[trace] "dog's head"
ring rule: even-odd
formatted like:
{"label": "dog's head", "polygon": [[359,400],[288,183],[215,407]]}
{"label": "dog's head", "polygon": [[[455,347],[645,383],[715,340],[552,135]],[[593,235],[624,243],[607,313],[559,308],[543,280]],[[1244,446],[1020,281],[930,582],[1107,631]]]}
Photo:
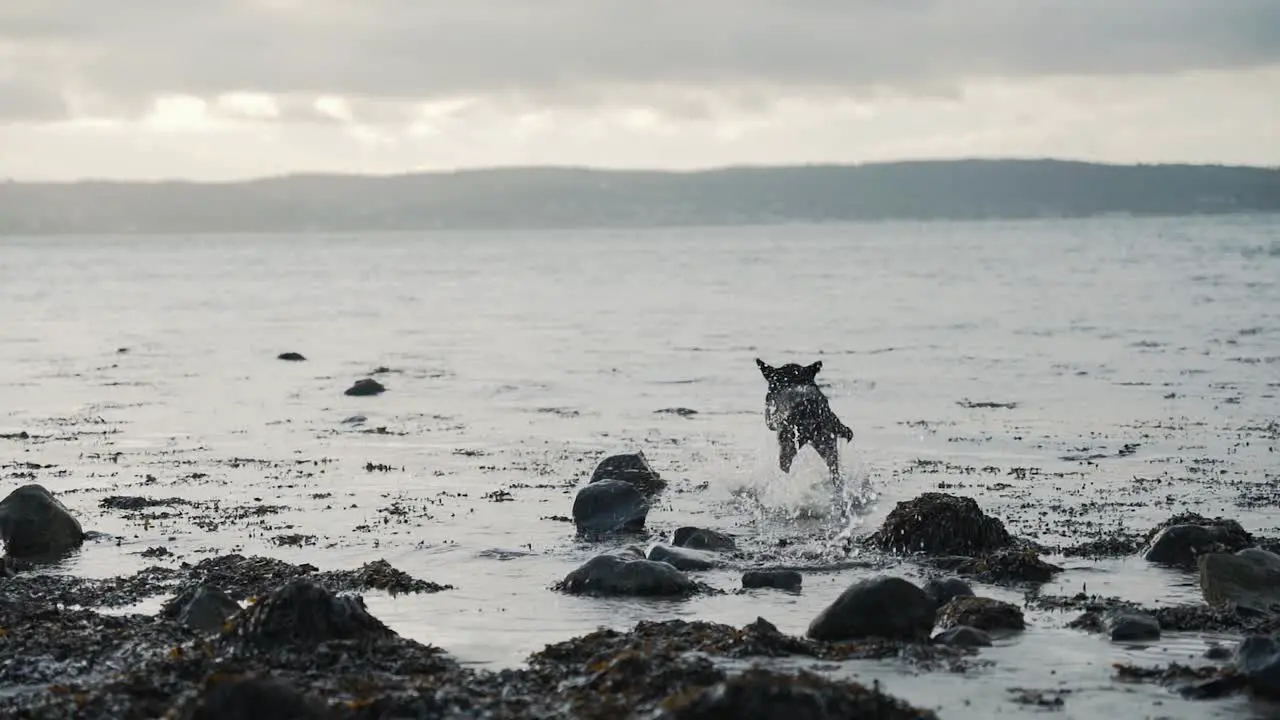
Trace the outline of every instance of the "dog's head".
{"label": "dog's head", "polygon": [[757,357],[756,362],[763,376],[767,382],[770,390],[780,389],[800,385],[816,384],[816,376],[822,367],[822,361],[818,361],[806,366],[790,363],[777,367],[772,367]]}

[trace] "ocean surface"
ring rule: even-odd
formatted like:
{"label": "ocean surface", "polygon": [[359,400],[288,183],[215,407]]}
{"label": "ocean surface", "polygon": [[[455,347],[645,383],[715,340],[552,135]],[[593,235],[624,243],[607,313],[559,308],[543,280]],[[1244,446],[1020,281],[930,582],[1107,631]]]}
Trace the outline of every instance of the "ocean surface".
{"label": "ocean surface", "polygon": [[[462,661],[488,667],[516,666],[540,647],[606,626],[624,629],[643,619],[696,618],[740,625],[763,617],[794,635],[847,586],[872,571],[856,567],[808,571],[800,595],[763,590],[673,601],[571,597],[549,587],[605,546],[575,540],[569,516],[574,493],[604,454],[640,450],[673,485],[648,517],[656,541],[686,523],[726,530],[763,562],[823,567],[850,560],[840,539],[873,530],[895,503],[935,489],[972,496],[1016,533],[1049,545],[1074,545],[1079,527],[1143,530],[1181,510],[1234,517],[1255,533],[1279,536],[1280,216],[1217,217],[570,231],[330,235],[0,238],[0,433],[32,436],[0,440],[3,491],[34,480],[57,492],[88,529],[105,532],[58,571],[102,578],[233,551],[340,569],[382,558],[415,576],[456,587],[430,596],[366,595],[370,610],[402,634],[443,647]],[[1029,630],[980,653],[993,664],[961,673],[919,671],[898,661],[821,664],[822,672],[881,680],[891,693],[952,718],[1041,716],[1044,709],[1016,701],[1024,689],[1063,699],[1055,717],[1259,718],[1269,711],[1241,699],[1191,703],[1158,686],[1115,683],[1112,664],[1195,663],[1213,637],[1173,633],[1152,644],[1120,644],[1064,626],[1077,614],[1028,611]],[[789,476],[778,471],[776,444],[763,422],[764,385],[754,358],[774,364],[820,361],[831,404],[857,437],[841,449],[847,473],[872,501],[852,522],[842,517],[816,454],[804,450]],[[1117,595],[1152,605],[1198,601],[1195,577],[1129,560],[1049,557],[1066,568],[1043,592]],[[196,522],[188,515],[147,521],[98,506],[110,494],[179,497],[241,510],[232,521]],[[342,390],[381,367],[382,396],[346,397]],[[713,586],[737,590],[741,567],[700,574]],[[978,584],[978,593],[1021,603],[1018,592]],[[889,571],[919,580],[925,571],[905,562]],[[175,556],[145,559],[140,551],[160,545]],[[276,360],[286,350],[303,353],[306,363]],[[310,536],[301,546],[277,544],[294,534]]]}

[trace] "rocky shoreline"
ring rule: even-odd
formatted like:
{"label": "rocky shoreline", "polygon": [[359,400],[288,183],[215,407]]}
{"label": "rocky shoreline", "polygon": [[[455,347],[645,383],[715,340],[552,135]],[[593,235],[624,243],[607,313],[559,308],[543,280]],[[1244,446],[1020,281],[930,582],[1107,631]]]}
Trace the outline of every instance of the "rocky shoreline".
{"label": "rocky shoreline", "polygon": [[[510,717],[647,718],[777,717],[798,712],[807,717],[930,718],[946,716],[868,686],[803,670],[770,669],[769,659],[791,657],[830,662],[896,658],[923,672],[974,667],[995,639],[1027,629],[1022,606],[976,594],[969,581],[1022,590],[1027,608],[1079,613],[1067,627],[1124,641],[1156,641],[1164,632],[1217,630],[1239,636],[1237,648],[1220,647],[1204,666],[1116,667],[1117,681],[1158,683],[1187,698],[1208,699],[1241,692],[1279,700],[1280,560],[1268,539],[1254,537],[1234,521],[1185,513],[1173,517],[1131,542],[1088,542],[1062,556],[1099,557],[1138,553],[1145,561],[1196,570],[1206,602],[1157,609],[1083,593],[1068,597],[1043,595],[1039,588],[1063,569],[1040,558],[1047,549],[1015,536],[971,499],[933,491],[897,505],[877,531],[849,541],[849,547],[911,559],[932,578],[922,585],[872,569],[859,574],[838,598],[813,618],[804,637],[785,635],[763,617],[741,628],[706,622],[642,622],[626,632],[605,629],[548,646],[517,669],[494,672],[466,668],[440,649],[402,637],[367,611],[360,593],[432,594],[453,588],[408,576],[382,559],[345,572],[232,553],[171,567],[154,565],[129,576],[89,580],[47,571],[45,566],[78,549],[87,535],[65,506],[42,486],[28,483],[0,501],[0,530],[6,549],[0,579],[0,713],[15,718],[252,718]],[[573,518],[581,538],[613,544],[547,589],[586,596],[677,597],[732,592],[697,579],[700,571],[742,566],[742,587],[801,593],[803,570],[762,564],[728,535],[707,528],[685,527],[647,548],[632,543],[666,484],[638,452],[602,460],[574,503]],[[162,596],[167,599],[155,615],[105,612]],[[102,506],[135,511],[156,505],[148,498],[110,496]]]}

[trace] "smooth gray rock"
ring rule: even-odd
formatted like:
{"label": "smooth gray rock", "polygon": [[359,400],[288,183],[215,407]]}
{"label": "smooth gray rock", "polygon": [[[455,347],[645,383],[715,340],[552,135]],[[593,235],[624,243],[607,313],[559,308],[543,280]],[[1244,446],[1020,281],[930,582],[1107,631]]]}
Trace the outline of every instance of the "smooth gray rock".
{"label": "smooth gray rock", "polygon": [[962,647],[988,647],[992,645],[991,637],[986,631],[969,626],[959,626],[950,628],[939,633],[931,639],[934,644]]}
{"label": "smooth gray rock", "polygon": [[77,548],[83,543],[85,535],[80,524],[71,514],[68,509],[45,488],[37,484],[28,484],[14,490],[0,502],[0,537],[8,554],[18,558],[38,558],[58,556]]}
{"label": "smooth gray rock", "polygon": [[922,588],[934,601],[939,609],[956,597],[967,596],[975,596],[970,584],[958,577],[933,578]]}
{"label": "smooth gray rock", "polygon": [[1207,552],[1234,552],[1251,544],[1251,538],[1236,521],[1223,521],[1213,524],[1185,524],[1166,527],[1152,539],[1142,554],[1147,562],[1191,568],[1196,567],[1197,557]]}
{"label": "smooth gray rock", "polygon": [[1280,556],[1260,548],[1247,548],[1233,554],[1223,553],[1208,553],[1200,556],[1197,560],[1202,590],[1207,603],[1217,606],[1226,605],[1250,611],[1272,614],[1280,612]]}
{"label": "smooth gray rock", "polygon": [[587,485],[580,489],[573,504],[572,515],[578,531],[584,533],[636,532],[643,529],[649,508],[647,500],[634,485],[621,481],[609,480]]}
{"label": "smooth gray rock", "polygon": [[195,592],[191,600],[181,611],[178,620],[189,627],[211,634],[220,632],[228,619],[241,610],[241,606],[221,590],[202,584]]}
{"label": "smooth gray rock", "polygon": [[708,529],[693,527],[681,527],[674,531],[671,544],[675,546],[701,550],[729,552],[737,549],[736,542],[732,536]]}
{"label": "smooth gray rock", "polygon": [[694,591],[695,585],[685,574],[667,563],[647,560],[628,560],[613,554],[604,554],[593,558],[568,574],[560,584],[558,589],[571,594],[590,594],[620,596],[671,596],[684,595]]}
{"label": "smooth gray rock", "polygon": [[693,549],[672,547],[660,544],[656,544],[649,549],[647,559],[658,562],[665,562],[683,571],[695,571],[710,570],[723,564],[718,557],[712,553]]}
{"label": "smooth gray rock", "polygon": [[1124,642],[1151,641],[1160,639],[1161,633],[1161,628],[1157,619],[1148,613],[1133,611],[1118,611],[1105,615],[1103,619],[1104,628],[1113,641]]}
{"label": "smooth gray rock", "polygon": [[1235,662],[1237,671],[1246,677],[1250,688],[1259,694],[1273,699],[1280,698],[1280,643],[1275,635],[1267,636],[1258,635],[1245,638],[1236,649]]}
{"label": "smooth gray rock", "polygon": [[812,621],[806,634],[812,639],[830,641],[849,640],[873,637],[914,641],[927,641],[935,623],[936,607],[933,601],[921,588],[901,578],[889,576],[878,576],[854,583]]}

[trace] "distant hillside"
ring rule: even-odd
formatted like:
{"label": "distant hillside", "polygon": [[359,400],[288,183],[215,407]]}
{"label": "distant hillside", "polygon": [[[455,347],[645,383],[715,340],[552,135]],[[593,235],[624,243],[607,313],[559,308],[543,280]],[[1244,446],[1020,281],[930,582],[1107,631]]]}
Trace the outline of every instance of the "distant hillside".
{"label": "distant hillside", "polygon": [[621,226],[711,225],[892,219],[954,219],[1076,217],[1110,214],[1157,215],[1280,211],[1280,169],[1183,165],[1119,166],[1048,160],[962,160],[905,162],[851,166],[736,168],[691,172],[621,171],[562,168],[495,169],[391,176],[300,175],[231,183],[159,182],[0,183],[0,234],[324,231]]}

